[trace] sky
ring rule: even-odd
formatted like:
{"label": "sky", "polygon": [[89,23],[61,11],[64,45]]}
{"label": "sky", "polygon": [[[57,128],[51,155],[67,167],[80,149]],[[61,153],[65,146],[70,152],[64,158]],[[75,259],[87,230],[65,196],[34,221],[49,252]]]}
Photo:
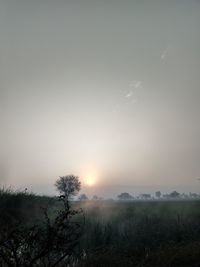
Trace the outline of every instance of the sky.
{"label": "sky", "polygon": [[187,192],[200,192],[200,141],[200,125],[199,121],[200,109],[200,0],[140,0],[64,0],[31,0],[0,0],[0,184],[22,189],[27,187],[31,191],[41,194],[55,194],[54,184],[57,177],[73,173],[81,178],[83,191],[90,195],[95,194],[110,197],[124,191],[131,193],[152,192],[159,189],[163,192],[174,189]]}

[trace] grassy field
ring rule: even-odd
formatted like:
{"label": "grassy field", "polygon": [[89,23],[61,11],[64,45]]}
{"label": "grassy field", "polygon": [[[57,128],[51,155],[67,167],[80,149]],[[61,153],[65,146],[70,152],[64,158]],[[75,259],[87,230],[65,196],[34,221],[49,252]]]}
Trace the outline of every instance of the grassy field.
{"label": "grassy field", "polygon": [[[118,266],[157,267],[196,267],[200,266],[200,201],[140,202],[116,202],[106,201],[98,202],[88,201],[73,204],[74,208],[82,208],[84,212],[85,222],[83,233],[79,247],[79,250],[82,255],[81,259],[77,264],[78,267]],[[18,220],[28,224],[39,222],[42,220],[42,208],[48,205],[50,216],[53,218],[55,211],[60,208],[60,203],[54,198],[36,196],[32,194],[0,192],[0,222],[1,226],[5,224],[15,224]]]}
{"label": "grassy field", "polygon": [[106,202],[94,203],[90,202],[82,204],[84,210],[86,215],[86,227],[82,242],[82,246],[86,251],[87,258],[82,266],[175,266],[200,266],[200,201],[176,201],[174,202]]}

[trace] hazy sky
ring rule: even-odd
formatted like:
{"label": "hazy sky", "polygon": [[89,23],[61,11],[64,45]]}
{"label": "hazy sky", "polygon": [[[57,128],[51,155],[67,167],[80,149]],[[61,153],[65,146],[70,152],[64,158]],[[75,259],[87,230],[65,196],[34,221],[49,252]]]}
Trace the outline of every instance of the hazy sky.
{"label": "hazy sky", "polygon": [[68,0],[62,1],[44,0],[0,0],[0,7],[0,173],[0,183],[28,189],[40,193],[52,193],[54,181],[58,176],[72,173],[79,175],[84,185],[88,176],[96,179],[96,186],[83,189],[90,194],[96,192],[102,195],[113,195],[125,190],[131,192],[174,189],[189,191],[200,191],[200,183],[197,179],[200,175],[200,17],[200,1],[194,0],[122,0]]}

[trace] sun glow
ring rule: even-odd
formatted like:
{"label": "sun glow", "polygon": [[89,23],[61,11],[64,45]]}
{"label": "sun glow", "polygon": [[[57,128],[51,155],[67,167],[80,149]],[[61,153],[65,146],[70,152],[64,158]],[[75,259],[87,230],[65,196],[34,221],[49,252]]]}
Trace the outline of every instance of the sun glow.
{"label": "sun glow", "polygon": [[96,183],[96,178],[93,176],[88,176],[87,178],[86,176],[85,182],[87,186],[91,187],[95,185]]}

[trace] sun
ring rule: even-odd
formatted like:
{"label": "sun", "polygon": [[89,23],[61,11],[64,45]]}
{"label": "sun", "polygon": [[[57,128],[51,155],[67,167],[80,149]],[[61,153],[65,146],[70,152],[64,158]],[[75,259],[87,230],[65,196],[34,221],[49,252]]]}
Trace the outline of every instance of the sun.
{"label": "sun", "polygon": [[86,176],[85,182],[87,186],[91,187],[95,185],[96,183],[96,178],[93,176],[88,176],[87,178]]}

